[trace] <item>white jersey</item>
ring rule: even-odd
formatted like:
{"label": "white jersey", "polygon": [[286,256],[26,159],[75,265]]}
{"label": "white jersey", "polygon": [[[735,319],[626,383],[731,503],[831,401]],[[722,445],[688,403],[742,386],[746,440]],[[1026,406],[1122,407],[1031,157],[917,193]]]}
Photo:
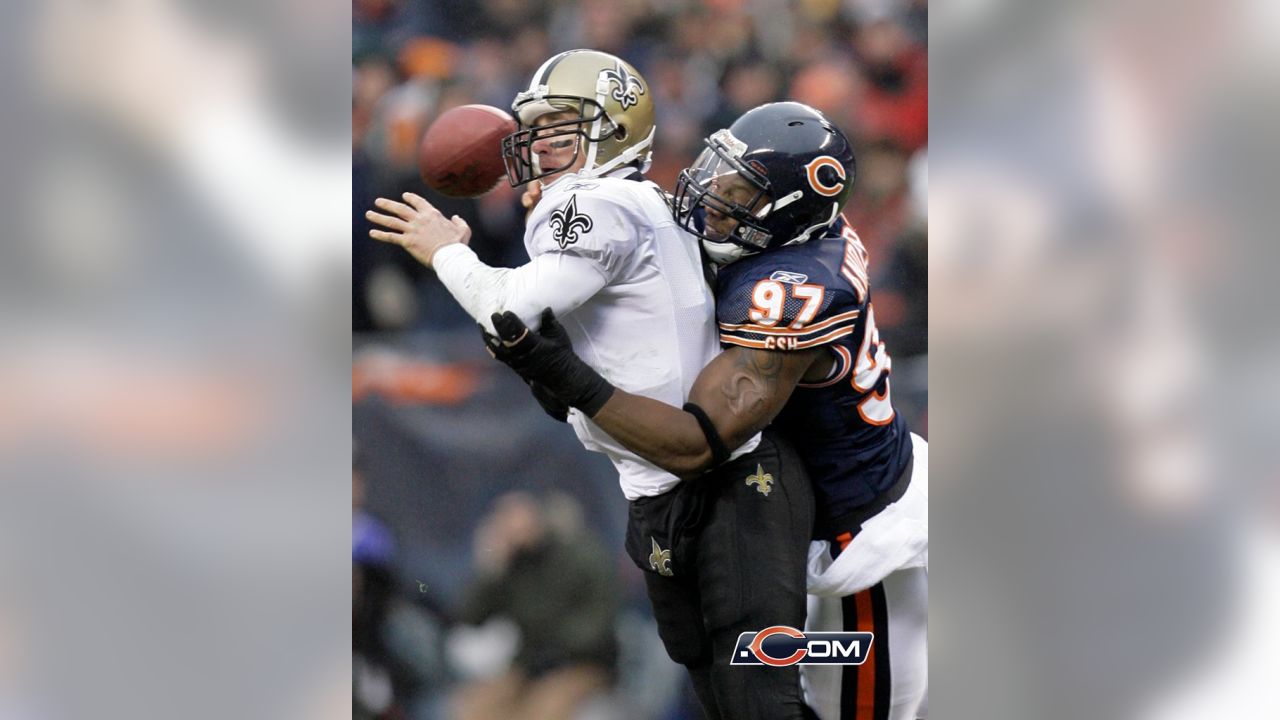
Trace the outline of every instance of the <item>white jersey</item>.
{"label": "white jersey", "polygon": [[[617,388],[681,408],[698,374],[719,352],[713,295],[703,276],[698,242],[676,224],[657,184],[622,178],[634,171],[627,168],[606,177],[589,178],[567,175],[544,187],[542,198],[529,217],[524,240],[531,262],[514,270],[485,267],[465,246],[455,245],[438,250],[433,263],[441,280],[471,316],[491,330],[490,314],[506,310],[514,312],[535,328],[542,308],[551,307],[571,338],[577,354]],[[680,479],[624,448],[580,412],[572,409],[568,420],[586,449],[607,455],[618,469],[622,491],[629,500],[664,493]],[[735,451],[734,456],[753,450],[760,440],[758,435]]]}
{"label": "white jersey", "polygon": [[[696,377],[719,351],[713,296],[703,275],[697,242],[676,224],[658,186],[651,182],[609,177],[582,179],[569,175],[544,188],[543,197],[528,221],[524,242],[531,259],[546,255],[569,255],[587,260],[605,281],[604,287],[575,309],[560,318],[579,356],[617,388],[679,407],[683,405]],[[606,454],[618,469],[623,493],[629,499],[660,494],[678,482],[677,478],[624,448],[579,411],[573,410],[568,420],[586,449]]]}

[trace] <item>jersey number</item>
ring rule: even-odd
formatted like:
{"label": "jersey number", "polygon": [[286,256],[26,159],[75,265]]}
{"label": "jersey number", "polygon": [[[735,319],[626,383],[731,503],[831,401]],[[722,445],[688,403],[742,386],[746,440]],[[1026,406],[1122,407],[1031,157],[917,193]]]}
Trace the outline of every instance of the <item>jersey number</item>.
{"label": "jersey number", "polygon": [[789,288],[791,297],[804,302],[803,306],[793,322],[788,326],[792,329],[800,329],[813,320],[821,307],[824,295],[824,289],[821,285],[811,284],[786,284],[773,280],[761,280],[756,284],[752,294],[753,306],[749,314],[751,321],[759,325],[772,327],[782,319]]}
{"label": "jersey number", "polygon": [[[864,338],[853,369],[851,384],[854,389],[860,393],[869,393],[857,406],[860,417],[869,424],[878,426],[885,425],[893,420],[895,412],[890,399],[890,379],[884,376],[891,371],[891,360],[879,335],[878,329],[875,324],[873,307],[869,304]],[[873,390],[884,377],[884,386],[883,395]]]}

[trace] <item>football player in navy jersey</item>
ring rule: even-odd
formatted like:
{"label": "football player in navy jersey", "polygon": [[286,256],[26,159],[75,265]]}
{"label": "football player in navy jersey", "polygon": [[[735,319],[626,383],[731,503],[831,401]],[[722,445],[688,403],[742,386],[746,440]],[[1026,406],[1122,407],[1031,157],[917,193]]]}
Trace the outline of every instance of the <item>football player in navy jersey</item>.
{"label": "football player in navy jersey", "polygon": [[672,208],[679,224],[700,238],[706,257],[718,268],[714,282],[722,352],[702,370],[683,409],[614,388],[578,358],[552,319],[545,316],[540,332],[529,332],[514,314],[493,318],[506,349],[499,356],[524,376],[543,384],[572,405],[577,397],[611,393],[590,419],[622,445],[673,474],[692,479],[725,461],[730,449],[771,423],[798,448],[811,478],[817,503],[813,546],[808,566],[809,630],[866,630],[876,634],[868,661],[860,666],[805,666],[807,701],[824,718],[909,720],[920,716],[927,685],[927,443],[909,430],[891,403],[891,359],[876,330],[866,252],[855,230],[839,215],[856,179],[854,156],[848,139],[816,110],[797,102],[759,106],[707,139],[705,151],[680,177]]}

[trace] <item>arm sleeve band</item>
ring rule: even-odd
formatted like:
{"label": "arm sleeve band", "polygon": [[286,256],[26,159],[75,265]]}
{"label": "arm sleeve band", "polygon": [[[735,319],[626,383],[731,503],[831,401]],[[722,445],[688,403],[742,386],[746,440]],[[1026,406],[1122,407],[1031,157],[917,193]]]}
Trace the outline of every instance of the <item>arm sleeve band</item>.
{"label": "arm sleeve band", "polygon": [[443,247],[435,253],[432,264],[445,287],[471,317],[492,334],[491,314],[510,310],[516,314],[530,327],[537,327],[542,309],[550,306],[558,317],[568,313],[584,303],[605,286],[606,279],[602,269],[590,260],[572,255],[555,253],[544,254],[516,269],[494,268],[482,263],[471,249],[461,244]]}
{"label": "arm sleeve band", "polygon": [[712,454],[712,466],[716,467],[730,458],[730,452],[714,425],[703,409],[694,403],[686,403],[682,409],[695,417],[704,435]]}

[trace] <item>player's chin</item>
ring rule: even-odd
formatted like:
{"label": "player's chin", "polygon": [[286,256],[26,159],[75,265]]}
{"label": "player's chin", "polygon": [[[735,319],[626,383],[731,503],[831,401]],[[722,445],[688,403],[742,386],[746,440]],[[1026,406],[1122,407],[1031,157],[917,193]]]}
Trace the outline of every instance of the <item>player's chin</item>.
{"label": "player's chin", "polygon": [[541,178],[541,181],[544,187],[548,186],[556,182],[566,176],[575,173],[577,170],[563,170],[565,171],[560,171]]}
{"label": "player's chin", "polygon": [[544,184],[549,184],[567,175],[579,172],[582,168],[582,163],[575,162],[572,157],[568,157],[561,160],[558,164],[544,163],[543,167],[551,167],[555,169],[541,179]]}

